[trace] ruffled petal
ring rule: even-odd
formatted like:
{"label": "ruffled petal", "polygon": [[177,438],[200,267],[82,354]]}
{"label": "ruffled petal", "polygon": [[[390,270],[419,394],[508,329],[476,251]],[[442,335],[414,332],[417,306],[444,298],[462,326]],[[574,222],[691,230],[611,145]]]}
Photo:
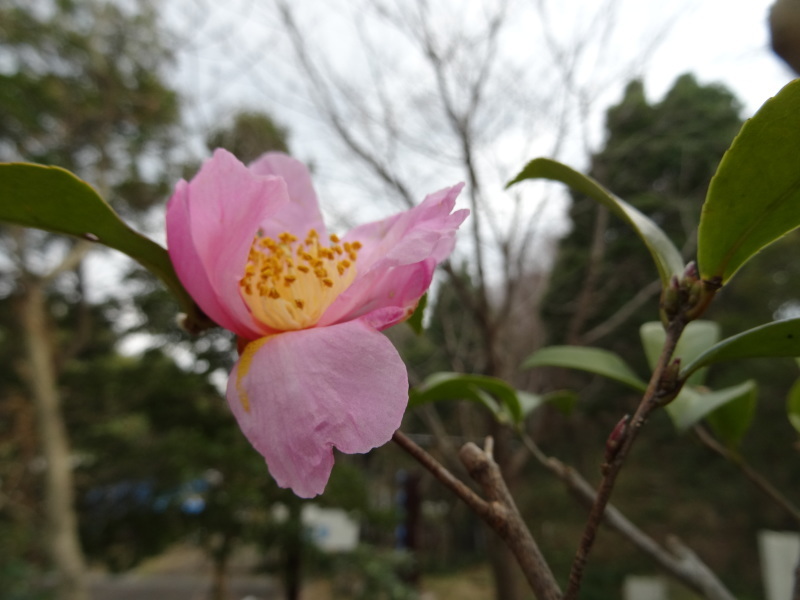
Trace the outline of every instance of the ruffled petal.
{"label": "ruffled petal", "polygon": [[365,275],[356,279],[330,306],[320,320],[319,325],[322,326],[358,318],[366,318],[372,327],[383,330],[411,316],[419,300],[429,287],[432,280],[436,262],[432,257],[420,262],[396,267],[383,265],[380,261]]}
{"label": "ruffled petal", "polygon": [[266,235],[275,239],[283,232],[289,232],[299,237],[304,237],[309,230],[315,229],[324,240],[327,233],[316,195],[308,169],[303,163],[287,155],[277,152],[271,152],[263,155],[248,166],[253,174],[276,176],[283,178],[286,183],[290,202],[270,218],[269,222],[263,223],[262,227]]}
{"label": "ruffled petal", "polygon": [[470,212],[464,209],[452,212],[457,197],[463,187],[462,183],[427,196],[421,204],[409,210],[380,221],[369,223],[351,230],[344,238],[345,241],[359,241],[363,247],[359,252],[357,264],[360,273],[366,273],[379,259],[384,266],[409,264],[432,258],[438,263],[448,256],[454,247],[456,230]]}
{"label": "ruffled petal", "polygon": [[[239,285],[253,239],[260,226],[286,205],[289,201],[286,185],[281,178],[255,175],[226,150],[217,150],[190,182],[181,185],[169,203],[178,205],[167,213],[168,227],[183,233],[172,241],[167,237],[170,255],[183,284],[189,289],[189,278],[203,270],[209,286],[201,282],[197,287],[201,294],[194,299],[213,318],[212,311],[220,315],[219,306],[223,307],[228,317],[221,325],[251,340],[272,332],[254,319],[241,297]],[[186,252],[187,237],[191,239],[195,253]],[[175,219],[188,217],[188,226],[174,223]],[[182,260],[190,262],[190,266],[181,265]],[[209,299],[212,292],[216,297],[216,302]]]}
{"label": "ruffled petal", "polygon": [[353,282],[330,306],[319,322],[322,326],[371,315],[368,322],[378,329],[384,329],[408,317],[431,283],[435,265],[449,255],[455,243],[455,231],[468,214],[467,210],[452,211],[463,183],[430,195],[417,207],[389,218],[356,228],[345,236],[344,240],[363,244],[355,264],[358,272]]}
{"label": "ruffled petal", "polygon": [[346,453],[362,453],[387,442],[400,424],[407,402],[408,381],[405,366],[390,341],[363,321],[357,320],[332,326],[289,332],[255,341],[246,347],[228,382],[227,395],[229,404],[244,434],[265,459],[272,475],[280,486],[291,488],[300,497],[312,497],[324,491],[333,463],[333,446]]}

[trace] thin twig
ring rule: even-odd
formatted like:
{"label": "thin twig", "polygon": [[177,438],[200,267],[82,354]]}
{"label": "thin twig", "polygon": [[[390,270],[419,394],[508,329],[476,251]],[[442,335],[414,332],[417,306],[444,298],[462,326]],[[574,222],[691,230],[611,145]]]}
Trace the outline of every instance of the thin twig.
{"label": "thin twig", "polygon": [[455,476],[433,457],[399,430],[394,433],[392,440],[396,443],[436,477],[442,483],[461,499],[475,512],[480,515],[486,511],[486,504],[484,500]]}
{"label": "thin twig", "polygon": [[705,446],[737,466],[750,481],[772,500],[782,508],[800,525],[800,509],[785,496],[762,475],[747,462],[741,454],[722,445],[702,426],[695,426],[694,432]]}
{"label": "thin twig", "polygon": [[658,406],[662,392],[662,379],[686,323],[682,318],[673,319],[667,328],[665,342],[647,388],[630,423],[620,428],[621,423],[612,435],[616,435],[615,448],[603,466],[603,477],[585,527],[571,568],[568,587],[563,600],[575,600],[578,594],[588,556],[593,546],[599,526],[604,517],[606,507],[618,476],[636,438],[651,412]]}
{"label": "thin twig", "polygon": [[492,439],[488,437],[486,449],[482,450],[472,443],[465,444],[459,453],[461,460],[474,480],[480,484],[486,497],[486,501],[456,478],[440,463],[401,432],[397,430],[392,439],[426,468],[442,483],[458,496],[499,535],[514,554],[530,586],[538,600],[561,600],[561,592],[549,567],[519,512],[503,479],[499,467],[492,457]]}
{"label": "thin twig", "polygon": [[[669,549],[665,548],[640,529],[613,505],[609,504],[605,507],[604,522],[633,544],[638,550],[647,555],[669,574],[688,588],[711,600],[735,600],[734,596],[730,593],[711,570],[687,547],[674,537],[669,540]],[[597,494],[590,484],[575,470],[554,458],[547,456],[527,434],[523,433],[521,437],[525,446],[537,460],[541,464],[561,480],[572,495],[582,504],[590,506],[595,502]]]}

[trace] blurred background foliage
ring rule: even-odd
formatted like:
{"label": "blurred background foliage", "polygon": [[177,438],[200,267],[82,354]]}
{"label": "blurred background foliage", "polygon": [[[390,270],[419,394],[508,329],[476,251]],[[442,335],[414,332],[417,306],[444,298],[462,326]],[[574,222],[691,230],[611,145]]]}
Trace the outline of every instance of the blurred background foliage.
{"label": "blurred background foliage", "polygon": [[[129,264],[108,274],[120,282],[101,296],[85,289],[86,269],[101,269],[76,242],[4,226],[0,230],[0,585],[4,598],[35,599],[51,593],[38,584],[57,565],[42,524],[52,521],[45,475],[49,466],[22,341],[30,336],[20,312],[38,289],[45,295],[39,317],[58,399],[57,415],[68,433],[67,452],[80,545],[90,567],[121,573],[177,544],[197,545],[207,555],[215,597],[225,596],[232,557],[244,546],[257,548],[257,568],[280,576],[286,598],[297,598],[302,583],[314,576],[331,576],[341,597],[409,599],[421,576],[458,571],[485,561],[489,540],[473,516],[393,446],[365,456],[340,457],[321,505],[343,508],[360,521],[364,547],[348,555],[328,556],[316,550],[299,522],[303,502],[273,484],[263,463],[237,429],[220,392],[220,381],[235,359],[234,340],[219,330],[189,341],[175,324],[174,303],[149,275]],[[186,158],[180,97],[167,77],[173,56],[152,1],[131,6],[95,0],[32,3],[10,0],[0,7],[0,74],[0,158],[64,165],[95,185],[120,213],[147,229],[158,222],[172,182],[195,172],[202,157]],[[607,111],[605,145],[591,157],[590,175],[656,220],[690,258],[702,201],[711,175],[741,124],[741,106],[722,85],[705,85],[686,73],[659,101],[648,101],[642,81],[630,81],[620,102]],[[678,534],[743,598],[760,598],[756,530],[797,528],[790,518],[689,435],[677,436],[664,414],[656,416],[623,476],[614,502],[655,539]],[[657,275],[633,235],[594,203],[575,196],[570,213],[573,231],[560,242],[551,272],[524,275],[531,306],[514,306],[512,326],[529,333],[522,350],[546,343],[585,344],[613,349],[645,374],[638,336],[638,324],[657,318]],[[453,403],[410,411],[403,427],[458,473],[452,450],[489,432],[506,437],[513,493],[558,574],[566,572],[584,520],[583,510],[566,499],[561,485],[531,463],[514,436],[487,425],[487,416],[472,404]],[[609,430],[636,400],[627,389],[598,378],[554,370],[521,375],[513,364],[504,367],[516,384],[534,392],[571,387],[582,392],[577,408],[568,416],[544,406],[525,425],[543,449],[594,478]],[[437,371],[492,372],[481,316],[464,308],[464,297],[481,286],[468,267],[455,267],[430,298],[426,332],[420,337],[402,325],[388,332],[407,361],[412,385]],[[780,488],[791,491],[798,480],[796,437],[785,418],[784,398],[798,371],[790,360],[765,361],[712,369],[711,386],[739,382],[743,369],[762,386],[756,424],[743,443],[744,454]],[[764,251],[724,292],[710,314],[728,335],[799,310],[800,261],[786,259],[799,253],[800,235],[796,232]],[[226,147],[246,162],[269,150],[290,151],[290,128],[261,113],[242,110],[206,134],[206,147]],[[624,575],[654,569],[634,549],[605,533],[587,574],[585,599],[617,597]]]}

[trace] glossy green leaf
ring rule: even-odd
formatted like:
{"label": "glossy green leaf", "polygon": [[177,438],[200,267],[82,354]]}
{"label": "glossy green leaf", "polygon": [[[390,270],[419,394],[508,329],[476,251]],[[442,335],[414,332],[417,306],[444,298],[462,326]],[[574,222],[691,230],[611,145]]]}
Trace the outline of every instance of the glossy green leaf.
{"label": "glossy green leaf", "polygon": [[[705,320],[697,320],[688,323],[676,347],[673,357],[681,359],[682,364],[687,364],[694,360],[701,354],[719,341],[720,335],[720,329],[717,323]],[[643,324],[640,328],[640,336],[650,368],[654,369],[666,338],[665,332],[661,322],[651,322]],[[705,369],[701,369],[692,374],[686,384],[690,385],[701,385],[705,378]]]}
{"label": "glossy green leaf", "polygon": [[707,198],[702,210],[698,233],[698,263],[701,276],[705,279],[719,278],[722,284],[727,282],[737,270],[761,249],[800,225],[800,169],[797,164],[800,153],[800,79],[787,84],[774,98],[767,101],[755,115],[746,122],[723,158],[710,184]]}
{"label": "glossy green leaf", "polygon": [[591,372],[610,378],[629,386],[639,391],[645,391],[647,384],[641,380],[626,362],[614,353],[603,349],[595,348],[571,346],[550,346],[537,351],[526,359],[523,364],[523,368],[543,367],[544,366],[569,368]]}
{"label": "glossy green leaf", "polygon": [[680,375],[683,379],[701,367],[720,362],[746,358],[761,357],[800,357],[800,318],[793,318],[766,324],[746,331],[717,343],[688,364],[684,365]]}
{"label": "glossy green leaf", "polygon": [[406,322],[417,335],[421,335],[423,332],[423,322],[424,312],[427,305],[428,294],[426,293],[420,299],[412,315],[408,318]]}
{"label": "glossy green leaf", "polygon": [[706,420],[710,425],[719,439],[728,446],[735,446],[740,442],[752,423],[755,413],[757,398],[757,385],[752,381],[752,388],[743,390],[742,394],[726,403],[722,404],[719,408],[707,415]]}
{"label": "glossy green leaf", "polygon": [[630,226],[648,248],[655,263],[663,285],[667,285],[672,275],[682,273],[685,266],[680,252],[661,229],[648,217],[604,188],[597,182],[591,178],[582,174],[559,162],[544,158],[537,158],[528,163],[518,175],[506,185],[508,187],[524,180],[541,178],[560,181],[576,191],[586,195],[606,207]]}
{"label": "glossy green leaf", "polygon": [[789,420],[792,426],[800,433],[800,379],[798,379],[791,388],[787,400],[787,412]]}
{"label": "glossy green leaf", "polygon": [[409,393],[409,407],[413,407],[430,402],[458,400],[468,400],[481,404],[491,411],[500,422],[520,423],[524,417],[523,410],[516,390],[503,380],[488,376],[443,372],[433,374],[427,378],[419,385],[411,389]]}
{"label": "glossy green leaf", "polygon": [[668,413],[676,428],[680,431],[685,431],[713,413],[728,405],[733,404],[721,417],[711,423],[717,433],[724,441],[729,442],[737,441],[746,430],[752,420],[753,410],[757,392],[756,384],[751,379],[738,385],[720,390],[712,391],[704,391],[700,388],[684,388],[680,393],[666,408]]}
{"label": "glossy green leaf", "polygon": [[184,312],[196,323],[207,321],[179,281],[166,250],[151,240],[129,228],[91,186],[64,169],[23,163],[0,164],[0,220],[13,224],[75,236],[105,245],[127,254],[161,279],[179,302]]}

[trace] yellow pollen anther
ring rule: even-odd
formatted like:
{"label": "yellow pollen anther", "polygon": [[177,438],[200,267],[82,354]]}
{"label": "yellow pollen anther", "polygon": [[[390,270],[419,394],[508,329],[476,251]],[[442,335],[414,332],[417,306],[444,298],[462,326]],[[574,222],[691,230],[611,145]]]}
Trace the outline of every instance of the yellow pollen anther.
{"label": "yellow pollen anther", "polygon": [[314,326],[330,305],[352,282],[357,275],[353,263],[362,244],[356,241],[340,244],[340,238],[334,234],[327,236],[330,245],[321,242],[318,232],[312,229],[304,237],[285,232],[270,238],[260,231],[254,238],[239,284],[242,297],[255,318],[270,329],[280,331],[298,330]]}

